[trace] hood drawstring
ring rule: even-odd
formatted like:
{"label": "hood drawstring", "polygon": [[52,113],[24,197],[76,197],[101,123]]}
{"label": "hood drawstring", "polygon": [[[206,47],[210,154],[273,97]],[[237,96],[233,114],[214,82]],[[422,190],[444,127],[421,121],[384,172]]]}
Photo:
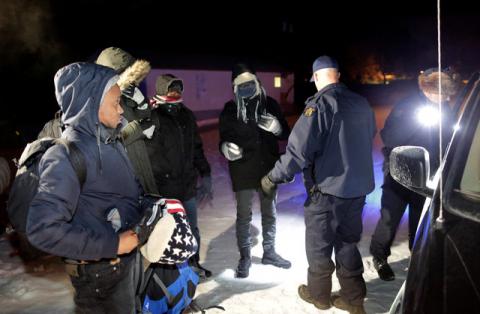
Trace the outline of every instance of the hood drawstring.
{"label": "hood drawstring", "polygon": [[[248,119],[247,112],[248,101],[253,98],[247,100],[239,96],[237,92],[237,86],[235,86],[234,91],[235,98],[235,102],[237,106],[237,120],[241,119],[244,123],[248,123]],[[265,108],[261,105],[266,102],[265,91],[262,85],[260,88],[260,92],[258,96],[256,96],[257,100],[255,105],[254,114],[255,123],[257,123],[259,118],[259,111],[264,111],[260,113],[265,113]]]}
{"label": "hood drawstring", "polygon": [[103,173],[103,165],[101,149],[100,132],[100,126],[97,122],[96,127],[96,132],[97,146],[99,154],[100,163],[99,164],[99,169],[101,176]]}

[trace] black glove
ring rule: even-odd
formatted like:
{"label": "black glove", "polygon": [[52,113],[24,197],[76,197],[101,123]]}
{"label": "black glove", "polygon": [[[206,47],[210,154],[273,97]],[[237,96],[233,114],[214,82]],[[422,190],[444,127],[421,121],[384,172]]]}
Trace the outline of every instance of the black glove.
{"label": "black glove", "polygon": [[268,174],[261,179],[261,186],[262,192],[265,196],[269,198],[273,198],[275,193],[277,189],[277,184],[273,182],[270,178]]}
{"label": "black glove", "polygon": [[146,116],[150,114],[150,110],[148,101],[142,93],[139,88],[134,85],[135,84],[130,84],[129,86],[121,91],[122,95],[132,100],[136,105],[136,109],[139,111],[144,111]]}
{"label": "black glove", "polygon": [[146,138],[151,139],[155,130],[155,125],[154,125],[152,120],[150,119],[141,119],[140,121],[139,119],[139,124],[142,130],[142,132],[145,136]]}
{"label": "black glove", "polygon": [[151,196],[145,196],[142,200],[141,204],[141,208],[144,209],[144,215],[140,221],[133,229],[133,230],[137,235],[139,241],[139,245],[146,243],[150,235],[159,219],[163,218],[163,211],[166,206],[165,199],[160,198]]}

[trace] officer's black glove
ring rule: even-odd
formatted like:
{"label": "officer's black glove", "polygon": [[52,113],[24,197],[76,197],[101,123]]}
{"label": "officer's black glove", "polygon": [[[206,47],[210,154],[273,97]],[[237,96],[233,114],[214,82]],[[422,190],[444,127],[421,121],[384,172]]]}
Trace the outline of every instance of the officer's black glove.
{"label": "officer's black glove", "polygon": [[275,193],[277,189],[277,184],[272,181],[268,174],[261,179],[261,186],[262,192],[265,196],[269,198],[273,198]]}
{"label": "officer's black glove", "polygon": [[145,244],[159,219],[163,218],[163,210],[166,205],[165,199],[148,196],[145,196],[142,201],[141,206],[144,210],[144,215],[140,221],[133,229],[133,230],[137,235],[139,242],[139,246]]}

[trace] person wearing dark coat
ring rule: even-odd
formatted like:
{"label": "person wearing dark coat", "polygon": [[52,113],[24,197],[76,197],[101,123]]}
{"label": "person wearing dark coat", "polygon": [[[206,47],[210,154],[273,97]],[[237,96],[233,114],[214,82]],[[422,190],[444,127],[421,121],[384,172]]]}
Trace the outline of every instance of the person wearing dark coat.
{"label": "person wearing dark coat", "polygon": [[232,80],[235,99],[226,103],[220,117],[219,125],[220,131],[220,151],[228,161],[230,175],[237,202],[237,210],[236,229],[237,243],[240,253],[240,260],[235,274],[239,278],[248,277],[251,264],[251,241],[250,226],[252,218],[252,204],[256,193],[260,199],[260,208],[262,216],[263,254],[262,263],[290,269],[291,263],[280,256],[275,252],[276,218],[276,194],[266,198],[259,190],[261,178],[271,169],[279,157],[278,141],[287,139],[290,130],[277,102],[272,98],[267,96],[253,69],[246,64],[237,64],[232,71]]}
{"label": "person wearing dark coat", "polygon": [[133,313],[135,309],[135,292],[133,280],[133,252],[138,244],[138,237],[132,230],[141,218],[143,212],[139,205],[139,198],[142,192],[124,148],[118,140],[121,121],[120,90],[117,84],[118,77],[114,70],[100,65],[85,63],[74,63],[60,69],[55,76],[55,88],[57,100],[62,110],[62,124],[66,127],[61,137],[74,143],[85,158],[86,181],[81,185],[71,163],[65,145],[55,145],[47,150],[39,163],[39,189],[31,203],[27,219],[27,239],[38,249],[64,258],[75,292],[74,301],[80,313]]}
{"label": "person wearing dark coat", "polygon": [[[362,213],[366,197],[374,188],[374,178],[372,152],[373,139],[376,133],[375,118],[374,113],[366,99],[350,90],[339,81],[340,74],[336,60],[328,56],[319,56],[313,64],[313,78],[318,92],[307,100],[304,112],[295,125],[289,138],[285,153],[266,176],[262,178],[262,190],[268,195],[275,192],[277,184],[290,182],[298,172],[303,172],[305,184],[308,194],[305,204],[305,244],[308,263],[307,285],[300,285],[298,289],[299,296],[316,307],[324,310],[334,306],[352,313],[365,314],[363,303],[366,292],[366,286],[363,277],[363,262],[356,244],[360,241],[362,230]],[[332,274],[335,270],[340,284],[340,295],[331,295],[332,283]],[[332,260],[333,251],[335,252],[335,264]]]}
{"label": "person wearing dark coat", "polygon": [[[182,97],[183,89],[183,81],[170,74],[159,75],[156,81],[156,94],[152,99],[152,109],[151,120],[155,128],[152,139],[146,139],[146,146],[151,163],[156,186],[161,197],[178,199],[183,203],[195,238],[200,247],[200,231],[198,227],[197,204],[208,198],[212,199],[213,195],[210,166],[203,152],[203,144],[198,129],[195,116],[191,110],[184,105]],[[204,268],[199,264],[199,250],[193,258],[194,264],[203,271],[208,278],[212,273]],[[197,181],[201,182],[197,189]]]}
{"label": "person wearing dark coat", "polygon": [[[391,151],[396,147],[407,145],[424,147],[429,153],[431,174],[434,174],[440,163],[439,152],[439,132],[438,125],[439,119],[438,70],[429,68],[418,76],[419,89],[395,105],[393,109],[387,118],[384,127],[380,133],[385,146],[382,150],[384,157],[383,169],[384,173],[384,182],[382,187],[381,208],[381,215],[371,239],[370,250],[373,257],[373,264],[379,275],[380,279],[388,281],[394,280],[395,276],[393,271],[387,261],[394,238],[402,217],[408,205],[409,246],[411,250],[414,244],[415,234],[426,198],[404,187],[394,180],[390,174],[389,167],[389,159]],[[442,110],[442,116],[443,150],[445,150],[453,131],[454,121],[454,115],[448,104],[449,99],[456,91],[456,83],[452,75],[445,71],[442,75],[442,88],[443,100],[441,104]]]}
{"label": "person wearing dark coat", "polygon": [[144,60],[137,60],[130,54],[120,48],[114,47],[110,47],[103,50],[97,58],[96,63],[102,65],[112,68],[119,74],[119,79],[118,84],[122,93],[121,100],[121,104],[123,111],[123,117],[127,120],[121,131],[122,139],[127,151],[127,153],[145,193],[150,194],[159,194],[153,175],[152,168],[145,143],[145,139],[152,138],[155,128],[150,118],[151,112],[147,98],[142,93],[138,87],[150,71],[150,64]]}

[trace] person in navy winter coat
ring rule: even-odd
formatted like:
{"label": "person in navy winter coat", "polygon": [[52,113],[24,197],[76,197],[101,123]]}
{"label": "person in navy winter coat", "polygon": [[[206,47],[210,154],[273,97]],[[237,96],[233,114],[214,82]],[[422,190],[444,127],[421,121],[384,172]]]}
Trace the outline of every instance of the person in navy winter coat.
{"label": "person in navy winter coat", "polygon": [[[307,100],[305,111],[296,123],[289,138],[285,154],[281,156],[272,169],[262,180],[262,189],[267,195],[274,192],[277,184],[283,183],[293,180],[295,174],[303,171],[305,186],[309,194],[305,204],[305,218],[306,230],[305,239],[308,268],[307,285],[301,285],[298,290],[300,297],[305,301],[313,304],[318,308],[324,310],[334,306],[352,313],[365,314],[363,305],[366,292],[366,285],[362,276],[363,270],[362,259],[357,247],[362,231],[362,213],[366,197],[374,188],[374,179],[372,153],[372,144],[376,130],[374,113],[366,99],[351,91],[339,81],[340,74],[336,60],[327,56],[320,56],[313,64],[313,78],[318,92]],[[335,270],[340,284],[340,296],[332,296],[332,274]],[[331,259],[335,250],[335,264]]]}
{"label": "person in navy winter coat", "polygon": [[81,186],[63,145],[54,145],[44,155],[39,164],[40,178],[38,192],[32,202],[29,211],[27,226],[27,235],[30,242],[39,249],[64,258],[75,292],[74,300],[79,312],[86,313],[133,313],[135,309],[135,296],[132,273],[133,267],[132,253],[138,245],[138,239],[135,233],[131,230],[141,217],[139,198],[142,191],[123,147],[117,140],[123,112],[120,105],[120,90],[116,83],[118,77],[114,70],[99,65],[84,63],[74,63],[60,69],[55,76],[55,88],[57,100],[63,113],[62,121],[66,128],[61,137],[76,145],[83,155],[87,173],[85,183]]}

